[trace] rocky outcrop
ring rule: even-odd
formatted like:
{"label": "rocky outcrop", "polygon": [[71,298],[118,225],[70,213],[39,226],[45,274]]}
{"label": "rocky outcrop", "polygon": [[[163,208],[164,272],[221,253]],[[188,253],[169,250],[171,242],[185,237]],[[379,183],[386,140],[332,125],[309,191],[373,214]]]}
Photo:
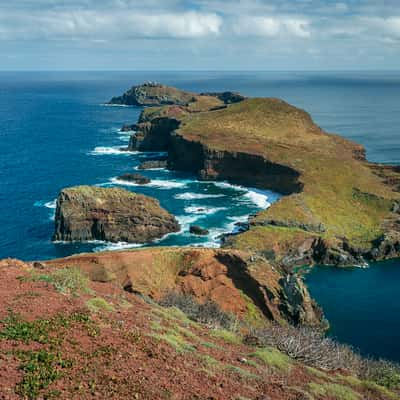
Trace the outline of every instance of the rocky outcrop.
{"label": "rocky outcrop", "polygon": [[206,229],[202,228],[199,226],[195,225],[191,225],[189,229],[189,231],[190,233],[195,235],[204,236],[209,234],[209,231]]}
{"label": "rocky outcrop", "polygon": [[156,169],[162,168],[166,168],[167,166],[167,159],[165,159],[160,160],[150,160],[142,162],[138,167],[139,170]]}
{"label": "rocky outcrop", "polygon": [[165,234],[179,230],[179,225],[174,217],[161,207],[158,201],[152,198],[125,190],[116,188],[105,188],[86,186],[79,186],[62,190],[57,199],[54,240],[71,241],[103,240],[113,242],[145,243],[161,237]]}
{"label": "rocky outcrop", "polygon": [[246,97],[237,92],[225,91],[227,92],[211,92],[201,93],[201,95],[205,96],[209,96],[216,97],[222,101],[226,104],[231,104],[240,102],[246,99]]}
{"label": "rocky outcrop", "polygon": [[172,291],[192,295],[200,302],[211,300],[218,304],[224,311],[235,313],[238,317],[252,323],[256,323],[263,319],[284,323],[289,322],[296,325],[321,325],[323,315],[311,299],[306,288],[299,277],[294,274],[286,275],[263,259],[244,252],[228,250],[163,248],[154,248],[132,251],[86,254],[69,257],[64,259],[48,261],[48,265],[59,267],[72,265],[84,270],[93,281],[115,281],[131,292],[149,296],[155,299],[162,299],[164,295]]}
{"label": "rocky outcrop", "polygon": [[135,184],[144,185],[148,184],[152,181],[149,178],[143,175],[135,173],[127,173],[118,177],[117,179],[120,180],[128,182],[137,183]]}
{"label": "rocky outcrop", "polygon": [[110,100],[109,104],[144,106],[154,106],[175,104],[180,105],[185,105],[195,100],[195,94],[153,82],[148,82],[141,85],[135,86],[130,89],[121,96],[115,97]]}

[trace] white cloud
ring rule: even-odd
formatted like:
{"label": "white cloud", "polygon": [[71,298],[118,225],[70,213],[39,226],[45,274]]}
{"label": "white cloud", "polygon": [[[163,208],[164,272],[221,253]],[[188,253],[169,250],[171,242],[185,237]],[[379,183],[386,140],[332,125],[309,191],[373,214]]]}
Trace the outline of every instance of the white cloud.
{"label": "white cloud", "polygon": [[[28,15],[0,15],[0,34],[3,39],[33,39],[37,38],[54,39],[72,39],[87,38],[101,40],[112,38],[124,39],[129,38],[199,38],[210,35],[218,35],[223,21],[218,15],[194,12],[189,12],[154,14],[143,14],[139,12],[132,11],[108,13],[104,12],[82,10],[84,11],[58,11],[35,13]],[[13,24],[7,24],[11,20]]]}
{"label": "white cloud", "polygon": [[282,35],[283,36],[292,36],[302,38],[307,38],[311,36],[310,29],[310,24],[308,20],[301,18],[274,16],[249,16],[247,17],[241,17],[234,22],[232,28],[234,33],[238,35],[248,36],[275,37]]}

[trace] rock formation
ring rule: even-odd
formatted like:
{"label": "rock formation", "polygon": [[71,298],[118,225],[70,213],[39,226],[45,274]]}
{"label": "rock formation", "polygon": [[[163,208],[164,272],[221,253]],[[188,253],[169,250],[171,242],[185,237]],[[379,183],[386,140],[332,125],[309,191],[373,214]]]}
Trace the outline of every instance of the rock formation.
{"label": "rock formation", "polygon": [[109,104],[133,105],[140,106],[153,106],[171,104],[178,104],[185,105],[194,100],[195,94],[177,89],[175,88],[156,83],[149,82],[144,84],[133,87],[121,96],[112,98]]}
{"label": "rock formation", "polygon": [[191,225],[189,231],[191,234],[198,235],[208,235],[209,233],[210,232],[206,229],[200,227],[196,225]]}
{"label": "rock formation", "polygon": [[151,169],[166,168],[167,166],[167,160],[149,160],[141,163],[138,167],[138,169],[142,170]]}
{"label": "rock formation", "polygon": [[119,180],[136,183],[141,185],[145,185],[151,182],[151,180],[147,177],[143,175],[135,173],[126,173],[118,177],[118,181]]}
{"label": "rock formation", "polygon": [[294,274],[287,275],[261,258],[252,256],[250,253],[228,250],[171,248],[153,248],[141,250],[90,254],[78,255],[57,260],[52,260],[46,263],[55,267],[76,266],[83,270],[94,281],[117,281],[129,291],[159,299],[171,291],[193,295],[200,302],[211,300],[218,304],[223,310],[234,313],[240,318],[256,324],[258,318],[284,323],[288,321],[295,325],[320,325],[322,321],[322,313],[311,299],[306,288],[300,278]]}
{"label": "rock formation", "polygon": [[54,240],[71,241],[103,240],[113,242],[145,243],[161,237],[167,233],[179,231],[179,225],[174,217],[161,207],[158,201],[152,198],[125,190],[116,188],[105,188],[86,186],[79,186],[62,190],[57,199]]}
{"label": "rock formation", "polygon": [[173,105],[144,110],[136,127],[137,131],[130,141],[130,149],[168,151],[168,168],[193,172],[202,180],[228,180],[232,182],[276,191],[286,195],[267,209],[251,219],[248,231],[228,238],[226,245],[245,250],[254,250],[262,254],[267,254],[274,263],[290,266],[306,263],[323,263],[342,266],[363,264],[369,260],[377,260],[399,256],[400,208],[400,168],[391,166],[384,166],[367,162],[365,158],[365,150],[362,146],[336,135],[326,133],[313,122],[309,114],[279,99],[244,99],[237,103],[227,105],[215,96],[225,107],[204,101],[193,108],[193,103],[186,106]]}

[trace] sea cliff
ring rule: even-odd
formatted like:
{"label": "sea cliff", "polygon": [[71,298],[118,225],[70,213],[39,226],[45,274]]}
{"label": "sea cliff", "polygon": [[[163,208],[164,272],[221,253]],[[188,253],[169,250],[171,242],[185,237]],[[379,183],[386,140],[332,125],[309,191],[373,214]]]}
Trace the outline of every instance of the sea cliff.
{"label": "sea cliff", "polygon": [[369,163],[365,157],[365,149],[360,145],[336,135],[325,132],[315,124],[308,113],[281,100],[267,98],[245,99],[233,104],[224,104],[219,107],[194,97],[189,105],[174,105],[150,108],[143,110],[128,148],[145,151],[150,150],[168,151],[168,168],[193,172],[202,180],[225,180],[258,188],[274,190],[286,195],[267,210],[261,212],[250,220],[248,232],[226,238],[224,246],[255,252],[266,257],[272,262],[289,267],[310,263],[318,263],[341,266],[362,265],[370,261],[400,256],[399,209],[400,195],[398,185],[400,175],[398,168]]}

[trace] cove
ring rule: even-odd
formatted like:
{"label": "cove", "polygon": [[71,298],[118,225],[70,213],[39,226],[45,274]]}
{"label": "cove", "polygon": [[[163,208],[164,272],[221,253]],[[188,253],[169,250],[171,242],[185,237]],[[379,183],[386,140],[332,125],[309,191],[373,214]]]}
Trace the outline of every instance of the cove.
{"label": "cove", "polygon": [[400,342],[399,338],[400,324],[400,259],[370,264],[370,268],[337,268],[316,266],[306,276],[306,282],[313,297],[323,309],[326,317],[329,321],[331,326],[329,335],[344,343],[350,344],[364,355],[378,358],[383,357],[396,361],[400,361]]}

